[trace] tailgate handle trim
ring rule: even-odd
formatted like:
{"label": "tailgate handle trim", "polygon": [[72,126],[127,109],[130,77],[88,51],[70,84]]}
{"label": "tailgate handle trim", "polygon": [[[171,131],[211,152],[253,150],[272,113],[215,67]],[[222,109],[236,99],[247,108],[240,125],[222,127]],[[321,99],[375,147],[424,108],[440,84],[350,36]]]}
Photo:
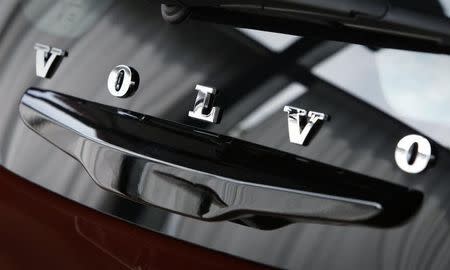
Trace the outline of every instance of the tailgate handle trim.
{"label": "tailgate handle trim", "polygon": [[399,224],[414,214],[421,205],[422,193],[383,181],[343,170],[273,149],[146,115],[111,107],[46,90],[28,89],[21,100],[20,113],[26,125],[41,136],[80,162],[95,182],[101,187],[136,202],[155,206],[180,214],[207,221],[217,221],[232,220],[242,222],[256,216],[283,220],[287,223],[307,220],[321,222],[344,223],[356,223],[380,226],[391,226]]}

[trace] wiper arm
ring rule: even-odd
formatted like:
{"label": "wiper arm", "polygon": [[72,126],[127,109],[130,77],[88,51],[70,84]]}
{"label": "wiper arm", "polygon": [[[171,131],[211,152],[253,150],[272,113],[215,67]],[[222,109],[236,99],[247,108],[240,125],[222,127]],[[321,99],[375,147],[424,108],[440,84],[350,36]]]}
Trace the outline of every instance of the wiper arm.
{"label": "wiper arm", "polygon": [[366,44],[371,46],[403,48],[423,51],[450,52],[450,20],[443,15],[439,15],[412,10],[398,4],[396,0],[161,0],[163,4],[163,17],[170,22],[180,22],[192,12],[192,18],[267,30],[299,35],[315,35],[322,38],[336,40]]}
{"label": "wiper arm", "polygon": [[299,13],[312,12],[324,15],[351,17],[358,15],[373,17],[382,17],[387,12],[388,8],[387,0],[269,0],[209,0],[163,0],[164,3],[169,4],[175,4],[178,2],[189,7],[201,7],[224,8],[263,11],[275,11]]}

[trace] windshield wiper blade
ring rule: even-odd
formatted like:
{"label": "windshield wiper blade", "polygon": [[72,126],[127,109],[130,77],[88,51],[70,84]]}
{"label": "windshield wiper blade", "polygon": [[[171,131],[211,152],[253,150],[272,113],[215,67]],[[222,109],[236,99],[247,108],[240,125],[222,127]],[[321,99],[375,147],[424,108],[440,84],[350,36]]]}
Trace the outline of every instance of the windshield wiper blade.
{"label": "windshield wiper blade", "polygon": [[[251,9],[263,11],[269,11],[298,12],[302,13],[311,12],[329,16],[336,16],[351,17],[356,15],[367,16],[377,18],[384,16],[388,9],[388,5],[387,0],[342,0],[338,1],[334,0],[272,0],[268,1],[256,0],[180,0],[179,3],[189,7],[209,7],[220,8],[243,9]],[[163,0],[163,2],[175,4],[177,0]]]}
{"label": "windshield wiper blade", "polygon": [[313,35],[328,39],[359,43],[372,46],[402,48],[424,51],[442,52],[446,53],[450,52],[450,20],[442,14],[421,12],[416,9],[409,9],[395,0],[278,0],[162,0],[163,5],[162,12],[164,18],[170,22],[180,22],[192,13],[192,18],[259,29],[299,35]]}

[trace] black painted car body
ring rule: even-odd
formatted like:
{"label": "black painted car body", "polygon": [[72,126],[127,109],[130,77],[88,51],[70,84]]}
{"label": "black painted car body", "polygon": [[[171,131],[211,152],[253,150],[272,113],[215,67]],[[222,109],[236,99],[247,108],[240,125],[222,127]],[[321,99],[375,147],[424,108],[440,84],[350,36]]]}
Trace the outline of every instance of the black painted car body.
{"label": "black painted car body", "polygon": [[[278,268],[303,269],[447,269],[450,264],[449,212],[450,174],[448,103],[450,99],[447,81],[450,59],[447,55],[358,45],[309,36],[298,36],[264,32],[193,20],[177,25],[166,24],[161,15],[160,3],[156,1],[59,1],[5,1],[0,4],[0,161],[2,166],[36,184],[83,205],[147,229],[210,249]],[[233,205],[211,186],[207,190],[197,178],[177,172],[162,200],[141,196],[149,179],[142,176],[148,166],[136,159],[169,161],[172,165],[253,185],[224,190],[239,200],[239,188],[269,187],[302,191],[377,203],[382,211],[378,215],[342,222],[338,213],[329,219],[302,211],[277,214],[281,210],[275,207],[269,211],[256,207],[233,209],[209,219],[206,214],[213,208]],[[428,169],[419,174],[407,174],[396,165],[394,154],[398,140],[409,134],[420,134],[430,139],[435,157]],[[329,114],[332,118],[323,124],[308,146],[293,145],[289,139],[285,104]],[[221,123],[212,124],[190,118],[187,113],[193,108],[197,93],[194,89],[197,84],[213,86],[219,91],[214,103],[222,109]],[[54,133],[64,124],[71,132],[127,154],[128,167],[114,167],[116,160],[101,153],[86,161],[76,144],[84,141],[78,137],[68,142]],[[113,97],[107,89],[108,74],[116,65],[132,66],[139,74],[139,86],[134,94],[124,99]],[[36,76],[36,43],[63,49],[68,53],[46,79]],[[90,161],[103,157],[102,173],[108,172],[111,179],[120,179],[106,187],[100,185],[98,167],[90,168]],[[200,206],[185,214],[189,198],[199,198]],[[280,198],[269,192],[263,207],[279,202]],[[443,13],[448,4],[442,3],[435,8]]]}

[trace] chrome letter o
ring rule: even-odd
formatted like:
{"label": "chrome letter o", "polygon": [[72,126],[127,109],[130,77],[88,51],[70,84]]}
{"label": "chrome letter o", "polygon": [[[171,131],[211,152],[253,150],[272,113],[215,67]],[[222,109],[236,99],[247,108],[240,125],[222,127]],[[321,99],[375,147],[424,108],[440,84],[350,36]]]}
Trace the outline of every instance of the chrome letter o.
{"label": "chrome letter o", "polygon": [[431,150],[432,151],[430,142],[422,136],[418,135],[408,135],[401,139],[398,143],[395,152],[395,160],[398,166],[404,171],[408,173],[415,174],[419,173],[425,170],[432,156]]}
{"label": "chrome letter o", "polygon": [[131,67],[124,65],[119,65],[114,68],[109,74],[107,84],[110,94],[116,97],[126,97],[133,93],[133,91],[137,89],[138,85],[138,74]]}

